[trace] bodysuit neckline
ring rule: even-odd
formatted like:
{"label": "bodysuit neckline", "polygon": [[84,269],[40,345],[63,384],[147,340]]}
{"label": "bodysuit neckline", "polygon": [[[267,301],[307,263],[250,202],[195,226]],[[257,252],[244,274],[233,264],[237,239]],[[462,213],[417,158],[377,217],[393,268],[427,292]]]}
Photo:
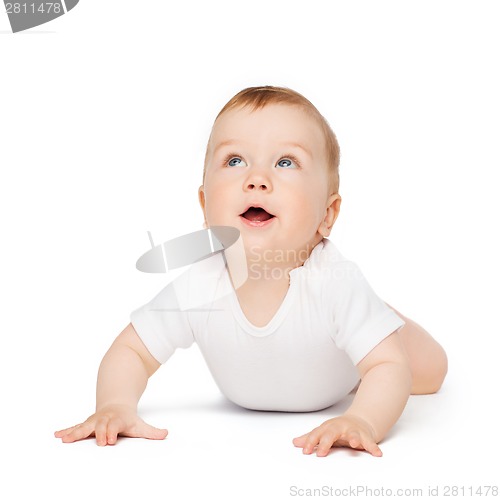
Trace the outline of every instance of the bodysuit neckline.
{"label": "bodysuit neckline", "polygon": [[231,293],[230,300],[231,306],[235,319],[244,331],[249,334],[258,337],[264,337],[271,334],[277,330],[287,315],[294,297],[297,285],[296,280],[293,278],[295,269],[290,272],[290,282],[289,287],[285,296],[277,311],[267,324],[261,327],[254,325],[246,316],[242,309],[235,292]]}
{"label": "bodysuit neckline", "polygon": [[230,297],[231,308],[238,323],[244,331],[251,335],[258,337],[265,337],[275,332],[283,322],[287,315],[293,302],[298,286],[298,281],[301,273],[311,265],[311,261],[318,257],[324,246],[324,239],[312,251],[308,258],[303,265],[297,268],[293,269],[289,272],[290,282],[287,292],[280,306],[272,318],[266,325],[259,327],[250,322],[244,313],[239,302],[236,294],[234,290]]}

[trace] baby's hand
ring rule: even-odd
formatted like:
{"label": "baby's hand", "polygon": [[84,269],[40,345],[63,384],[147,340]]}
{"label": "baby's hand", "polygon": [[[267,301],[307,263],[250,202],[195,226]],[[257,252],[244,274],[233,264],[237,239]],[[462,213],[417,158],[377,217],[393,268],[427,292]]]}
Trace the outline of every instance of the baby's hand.
{"label": "baby's hand", "polygon": [[314,429],[310,432],[294,439],[293,444],[297,447],[303,448],[303,454],[312,454],[315,448],[317,457],[327,456],[332,446],[339,446],[350,447],[355,449],[366,450],[374,456],[381,457],[382,453],[375,440],[375,436],[373,430],[369,424],[361,418],[351,415],[344,415],[326,421],[318,427]]}
{"label": "baby's hand", "polygon": [[126,406],[120,405],[110,405],[101,409],[91,416],[84,422],[75,426],[62,430],[56,431],[54,435],[65,443],[69,443],[84,439],[90,436],[96,436],[96,442],[99,446],[112,445],[116,443],[118,435],[130,437],[139,437],[156,440],[164,439],[169,432],[165,429],[159,429],[151,426],[138,417],[135,411]]}

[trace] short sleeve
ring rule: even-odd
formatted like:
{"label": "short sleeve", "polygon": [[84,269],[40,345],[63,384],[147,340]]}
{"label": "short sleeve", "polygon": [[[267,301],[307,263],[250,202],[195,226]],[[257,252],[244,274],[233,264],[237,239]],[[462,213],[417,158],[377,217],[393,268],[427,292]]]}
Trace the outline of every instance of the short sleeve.
{"label": "short sleeve", "polygon": [[356,264],[349,261],[344,261],[333,266],[325,281],[326,287],[324,298],[327,302],[325,306],[330,312],[330,318],[333,322],[333,329],[332,336],[337,346],[348,354],[352,362],[356,365],[375,347],[384,339],[392,333],[400,329],[406,323],[378,297],[365,278]]}
{"label": "short sleeve", "polygon": [[133,311],[130,316],[131,322],[140,338],[154,358],[161,363],[165,363],[177,348],[187,348],[195,341],[187,312],[180,310],[173,284],[170,283],[148,303]]}

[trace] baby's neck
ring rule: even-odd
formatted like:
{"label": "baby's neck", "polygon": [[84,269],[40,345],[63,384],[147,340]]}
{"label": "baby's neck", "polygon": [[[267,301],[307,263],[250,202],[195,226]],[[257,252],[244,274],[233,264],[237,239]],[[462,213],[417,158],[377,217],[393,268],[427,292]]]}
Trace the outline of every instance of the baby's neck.
{"label": "baby's neck", "polygon": [[294,269],[301,267],[309,257],[315,245],[309,244],[298,250],[265,249],[253,247],[245,249],[247,261],[248,276],[244,284],[235,291],[243,312],[249,321],[256,326],[266,326],[279,309],[288,292],[290,280],[290,272]]}
{"label": "baby's neck", "polygon": [[254,326],[261,327],[267,325],[275,315],[279,309],[289,289],[289,275],[285,274],[271,278],[262,276],[258,276],[254,272],[254,277],[250,276],[243,285],[236,290],[236,294],[242,310],[246,317]]}
{"label": "baby's neck", "polygon": [[245,249],[246,255],[249,278],[262,280],[275,279],[284,279],[291,270],[302,266],[309,257],[315,245],[313,244],[306,244],[303,248],[297,249],[280,249],[253,247]]}

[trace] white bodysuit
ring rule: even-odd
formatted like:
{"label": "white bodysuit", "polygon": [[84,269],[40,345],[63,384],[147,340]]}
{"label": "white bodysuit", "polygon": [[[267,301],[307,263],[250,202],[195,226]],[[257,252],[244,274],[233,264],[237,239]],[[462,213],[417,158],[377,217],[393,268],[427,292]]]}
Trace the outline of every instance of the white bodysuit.
{"label": "white bodysuit", "polygon": [[150,352],[161,363],[165,363],[177,348],[186,348],[196,341],[221,392],[236,404],[250,409],[278,411],[315,411],[331,406],[349,393],[359,381],[356,365],[378,344],[389,335],[403,326],[404,322],[376,295],[354,263],[345,259],[330,240],[325,239],[315,247],[304,265],[290,271],[290,286],[284,300],[272,320],[265,327],[257,327],[251,324],[243,313],[234,291],[213,301],[215,287],[222,283],[230,283],[227,271],[220,256],[217,265],[211,267],[209,286],[196,286],[201,274],[190,278],[190,285],[198,294],[201,287],[206,298],[204,307],[183,311],[179,310],[180,293],[189,293],[177,290],[171,283],[148,303],[131,313],[131,323]]}

